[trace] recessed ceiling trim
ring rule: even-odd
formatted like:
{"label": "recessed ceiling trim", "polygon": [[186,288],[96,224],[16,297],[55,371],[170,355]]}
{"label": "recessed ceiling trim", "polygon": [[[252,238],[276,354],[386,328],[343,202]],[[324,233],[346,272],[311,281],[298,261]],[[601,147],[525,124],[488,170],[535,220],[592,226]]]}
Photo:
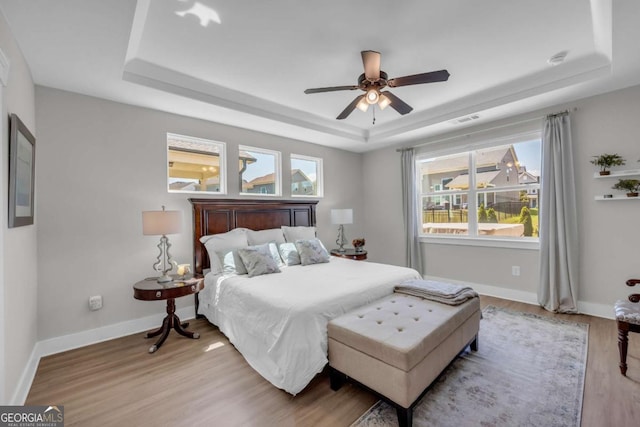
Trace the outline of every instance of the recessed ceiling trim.
{"label": "recessed ceiling trim", "polygon": [[369,131],[342,122],[330,121],[315,115],[279,104],[195,78],[140,59],[132,59],[124,66],[123,79],[130,82],[186,97],[233,110],[321,132],[326,134],[349,139],[358,142],[367,143]]}
{"label": "recessed ceiling trim", "polygon": [[569,62],[564,64],[564,72],[558,67],[553,68],[558,73],[550,73],[549,70],[539,72],[497,87],[487,89],[433,109],[413,113],[412,117],[406,117],[393,122],[381,125],[371,130],[369,142],[377,142],[397,135],[402,134],[442,122],[447,122],[460,117],[478,113],[489,109],[523,100],[559,89],[569,87],[611,74],[611,63],[602,55],[594,55],[573,61],[574,65],[569,68]]}

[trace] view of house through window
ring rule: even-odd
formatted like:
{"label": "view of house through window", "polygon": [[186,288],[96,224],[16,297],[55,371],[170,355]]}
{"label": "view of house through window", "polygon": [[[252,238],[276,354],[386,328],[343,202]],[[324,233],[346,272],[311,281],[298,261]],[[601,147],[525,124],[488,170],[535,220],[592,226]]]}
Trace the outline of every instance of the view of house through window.
{"label": "view of house through window", "polygon": [[225,143],[168,133],[167,137],[168,161],[168,190],[172,192],[203,192],[221,194],[226,194],[225,175],[224,167],[226,163],[225,156]]}
{"label": "view of house through window", "polygon": [[291,196],[312,196],[323,197],[322,174],[322,159],[293,154],[291,156]]}
{"label": "view of house through window", "polygon": [[280,167],[280,152],[243,146],[239,146],[239,150],[240,194],[253,194],[274,195],[279,196],[281,192]]}
{"label": "view of house through window", "polygon": [[483,236],[493,236],[519,238],[538,237],[539,217],[538,204],[541,164],[541,142],[538,136],[529,140],[434,158],[421,158],[416,162],[420,177],[422,233],[426,235],[464,235],[470,237]]}

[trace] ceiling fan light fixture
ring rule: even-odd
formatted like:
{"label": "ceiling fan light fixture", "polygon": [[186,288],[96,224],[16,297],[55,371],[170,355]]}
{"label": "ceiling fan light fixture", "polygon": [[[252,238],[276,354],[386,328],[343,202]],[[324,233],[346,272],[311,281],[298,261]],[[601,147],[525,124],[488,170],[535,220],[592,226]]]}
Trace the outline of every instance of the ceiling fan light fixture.
{"label": "ceiling fan light fixture", "polygon": [[385,108],[391,104],[391,100],[383,93],[381,93],[379,97],[378,105],[380,109],[380,110],[384,110]]}
{"label": "ceiling fan light fixture", "polygon": [[363,112],[365,112],[368,110],[369,104],[366,99],[366,97],[363,97],[358,103],[356,106],[357,108]]}
{"label": "ceiling fan light fixture", "polygon": [[366,94],[365,98],[367,103],[371,105],[378,103],[380,96],[379,92],[375,89],[369,89]]}

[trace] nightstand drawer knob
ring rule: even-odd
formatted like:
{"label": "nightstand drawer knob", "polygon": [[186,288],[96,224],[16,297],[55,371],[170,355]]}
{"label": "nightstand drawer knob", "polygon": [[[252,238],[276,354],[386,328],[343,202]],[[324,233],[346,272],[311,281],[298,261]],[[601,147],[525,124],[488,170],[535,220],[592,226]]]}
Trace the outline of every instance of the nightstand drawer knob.
{"label": "nightstand drawer knob", "polygon": [[156,298],[161,298],[162,295],[160,291],[157,291],[156,294]]}

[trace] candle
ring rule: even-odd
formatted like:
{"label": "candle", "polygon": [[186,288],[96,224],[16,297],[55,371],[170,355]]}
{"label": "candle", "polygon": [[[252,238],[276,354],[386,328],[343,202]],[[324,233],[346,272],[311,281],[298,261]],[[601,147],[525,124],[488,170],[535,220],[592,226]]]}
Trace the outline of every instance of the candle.
{"label": "candle", "polygon": [[186,274],[188,266],[190,266],[187,264],[180,264],[182,265],[178,265],[177,272],[177,273],[179,276],[183,276]]}

